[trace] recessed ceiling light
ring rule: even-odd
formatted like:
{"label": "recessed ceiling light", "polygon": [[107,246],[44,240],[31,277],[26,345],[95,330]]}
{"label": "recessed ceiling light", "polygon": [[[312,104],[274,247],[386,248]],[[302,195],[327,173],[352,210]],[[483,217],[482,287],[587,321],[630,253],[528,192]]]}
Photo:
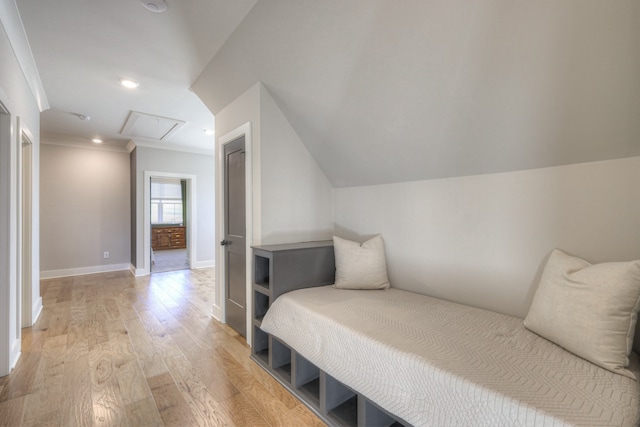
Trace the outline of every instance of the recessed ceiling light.
{"label": "recessed ceiling light", "polygon": [[93,143],[100,144],[104,141],[103,140],[99,138],[93,138],[92,141]]}
{"label": "recessed ceiling light", "polygon": [[163,0],[140,0],[144,7],[148,10],[153,12],[157,12],[157,13],[166,11],[168,7],[166,2]]}
{"label": "recessed ceiling light", "polygon": [[204,133],[209,136],[214,135],[215,131],[212,129],[204,129]]}
{"label": "recessed ceiling light", "polygon": [[139,85],[139,83],[135,81],[129,79],[121,78],[120,81],[121,85],[127,88],[132,89],[137,88]]}

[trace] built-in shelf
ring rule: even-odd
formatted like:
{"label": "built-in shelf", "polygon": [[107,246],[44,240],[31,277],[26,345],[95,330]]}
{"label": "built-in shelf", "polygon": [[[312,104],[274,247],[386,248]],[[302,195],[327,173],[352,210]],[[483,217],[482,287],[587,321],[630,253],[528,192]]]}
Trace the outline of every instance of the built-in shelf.
{"label": "built-in shelf", "polygon": [[254,255],[254,285],[262,287],[268,289],[270,288],[270,258],[258,255]]}
{"label": "built-in shelf", "polygon": [[261,292],[254,290],[254,320],[261,322],[269,307],[269,296]]}
{"label": "built-in shelf", "polygon": [[328,415],[340,425],[343,426],[358,426],[358,405],[357,407],[358,400],[358,396],[354,394],[353,396],[330,411]]}
{"label": "built-in shelf", "polygon": [[334,280],[335,265],[332,241],[289,244],[257,246],[253,247],[253,319],[252,358],[329,426],[349,426],[354,427],[377,426],[410,426],[380,408],[364,396],[359,394],[326,373],[286,343],[260,329],[264,317],[271,304],[283,293],[298,289],[332,284]]}

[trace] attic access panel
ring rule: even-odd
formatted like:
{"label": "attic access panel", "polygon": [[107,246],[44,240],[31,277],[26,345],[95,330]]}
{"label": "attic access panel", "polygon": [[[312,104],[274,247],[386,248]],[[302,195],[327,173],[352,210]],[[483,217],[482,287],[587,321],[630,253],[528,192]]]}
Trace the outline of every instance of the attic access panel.
{"label": "attic access panel", "polygon": [[122,129],[121,134],[133,138],[142,138],[163,141],[167,140],[186,124],[186,122],[179,120],[133,111],[131,111]]}

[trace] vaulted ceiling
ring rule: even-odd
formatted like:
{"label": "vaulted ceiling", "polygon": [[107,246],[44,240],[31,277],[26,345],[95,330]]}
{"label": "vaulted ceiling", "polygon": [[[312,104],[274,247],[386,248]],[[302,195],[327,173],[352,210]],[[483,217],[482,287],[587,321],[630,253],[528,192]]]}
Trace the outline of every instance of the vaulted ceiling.
{"label": "vaulted ceiling", "polygon": [[640,155],[640,3],[636,0],[593,1],[573,0],[542,0],[528,3],[508,0],[445,1],[335,0],[312,1],[273,0],[259,1],[209,63],[193,88],[215,114],[257,81],[262,81],[334,186],[366,185],[528,169]]}
{"label": "vaulted ceiling", "polygon": [[[130,139],[122,131],[132,111],[184,121],[186,125],[167,142],[182,147],[213,149],[213,138],[203,134],[202,129],[213,126],[213,116],[255,83],[261,80],[334,186],[367,185],[538,168],[640,155],[640,3],[636,0],[585,1],[581,0],[540,0],[527,2],[507,0],[232,0],[167,0],[168,12],[151,13],[137,0],[84,1],[80,0],[16,0],[52,110],[42,113],[41,133],[89,139],[95,135],[120,144]],[[121,76],[140,80],[141,86],[133,93],[117,86]],[[92,116],[90,121],[79,120],[78,114]]]}
{"label": "vaulted ceiling", "polygon": [[[190,89],[191,84],[258,0],[167,0],[168,9],[161,13],[152,12],[142,5],[156,0],[58,0],[52,1],[16,0],[50,106],[41,116],[41,130],[44,137],[75,141],[89,145],[94,137],[101,137],[107,146],[122,146],[132,139],[152,145],[213,152],[214,136],[204,134],[204,129],[214,127],[214,116]],[[174,119],[185,124],[179,130],[163,140],[156,138],[167,124],[161,118]],[[142,113],[144,119],[136,123],[139,131],[124,126],[132,112]],[[138,81],[140,85],[136,90],[125,89],[118,83],[122,77]]]}

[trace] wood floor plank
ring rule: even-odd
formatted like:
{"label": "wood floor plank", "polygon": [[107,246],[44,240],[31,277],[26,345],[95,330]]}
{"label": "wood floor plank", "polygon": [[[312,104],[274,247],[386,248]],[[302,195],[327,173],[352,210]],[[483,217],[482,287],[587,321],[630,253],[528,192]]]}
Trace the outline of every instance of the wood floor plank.
{"label": "wood floor plank", "polygon": [[17,398],[0,402],[0,426],[5,426],[10,427],[15,426],[19,426],[21,422],[25,408],[24,403],[25,397],[19,397]]}
{"label": "wood floor plank", "polygon": [[131,361],[126,363],[117,368],[116,375],[122,401],[125,406],[130,405],[139,401],[144,400],[152,396],[151,391],[141,368],[136,360]]}
{"label": "wood floor plank", "polygon": [[117,378],[111,350],[109,343],[102,343],[95,346],[89,352],[89,363],[91,375],[91,396],[94,419],[93,426],[124,426],[128,425],[125,407],[120,394],[120,390]]}
{"label": "wood floor plank", "polygon": [[93,412],[91,396],[91,383],[89,369],[89,356],[88,351],[83,354],[79,354],[67,355],[67,361],[65,362],[64,373],[62,380],[62,389],[65,397],[62,401],[60,411],[61,425],[66,426],[93,426]]}
{"label": "wood floor plank", "polygon": [[[292,401],[286,400],[286,403],[276,395],[273,394],[267,389],[253,376],[239,364],[223,349],[219,349],[219,353],[226,366],[225,372],[230,376],[231,380],[241,392],[263,416],[271,425],[303,425],[295,412],[291,411],[298,404],[297,400]],[[274,390],[282,386],[274,384]]]}
{"label": "wood floor plank", "polygon": [[205,426],[227,426],[234,425],[226,412],[222,410],[196,372],[184,356],[172,356],[165,359],[173,379],[189,405],[198,425]]}
{"label": "wood floor plank", "polygon": [[234,396],[233,396],[222,402],[222,405],[234,424],[240,426],[256,426],[254,427],[265,426],[267,427],[272,426],[265,419],[254,407],[243,394],[239,394]]}
{"label": "wood floor plank", "polygon": [[221,402],[239,393],[239,391],[226,374],[225,366],[220,364],[212,357],[214,350],[205,349],[198,345],[187,332],[182,330],[178,327],[170,332],[172,336],[192,365],[198,372],[202,379],[205,383],[216,401]]}
{"label": "wood floor plank", "polygon": [[43,348],[41,360],[34,379],[33,389],[31,393],[26,396],[25,405],[29,410],[24,413],[24,420],[30,420],[36,418],[41,418],[48,413],[56,412],[59,408],[62,394],[62,380],[64,372],[64,364],[66,353],[66,346],[67,338],[65,334],[59,336],[47,338]]}
{"label": "wood floor plank", "polygon": [[69,295],[69,299],[61,302],[59,301],[55,304],[54,313],[49,322],[49,331],[48,336],[66,335],[68,332],[69,321],[71,305],[70,294]]}
{"label": "wood floor plank", "polygon": [[[42,414],[36,417],[32,417],[27,419],[23,419],[22,424],[21,422],[20,427],[64,427],[61,423],[61,418],[59,410],[53,410],[53,411]],[[29,403],[25,407],[30,408]],[[25,411],[25,417],[27,412]]]}
{"label": "wood floor plank", "polygon": [[164,425],[155,401],[153,397],[149,397],[149,398],[135,402],[126,406],[127,417],[130,425],[138,427],[159,427]]}
{"label": "wood floor plank", "polygon": [[185,426],[198,426],[196,420],[192,414],[188,404],[169,373],[168,372],[149,379],[149,384],[160,415],[165,425],[178,427]]}

